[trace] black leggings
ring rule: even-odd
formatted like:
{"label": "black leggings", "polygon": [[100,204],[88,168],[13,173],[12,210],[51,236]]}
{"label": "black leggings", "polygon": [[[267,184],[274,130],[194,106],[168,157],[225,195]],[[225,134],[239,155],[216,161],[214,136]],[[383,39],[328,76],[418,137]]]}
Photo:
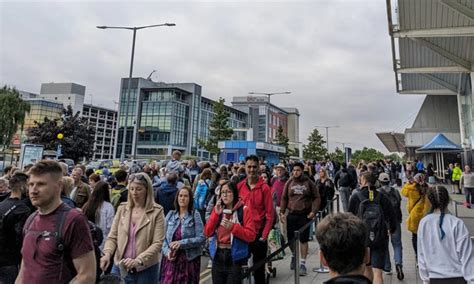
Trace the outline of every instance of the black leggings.
{"label": "black leggings", "polygon": [[417,234],[413,233],[412,234],[412,243],[415,253],[416,261],[417,263]]}

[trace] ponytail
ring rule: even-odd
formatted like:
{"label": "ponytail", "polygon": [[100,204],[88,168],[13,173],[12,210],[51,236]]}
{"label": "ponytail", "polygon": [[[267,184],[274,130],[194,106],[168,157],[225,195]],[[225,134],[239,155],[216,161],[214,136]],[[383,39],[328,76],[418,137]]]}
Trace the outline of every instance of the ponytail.
{"label": "ponytail", "polygon": [[444,211],[442,211],[440,217],[439,223],[440,235],[440,239],[443,240],[445,236],[445,232],[442,227],[443,222],[445,214]]}

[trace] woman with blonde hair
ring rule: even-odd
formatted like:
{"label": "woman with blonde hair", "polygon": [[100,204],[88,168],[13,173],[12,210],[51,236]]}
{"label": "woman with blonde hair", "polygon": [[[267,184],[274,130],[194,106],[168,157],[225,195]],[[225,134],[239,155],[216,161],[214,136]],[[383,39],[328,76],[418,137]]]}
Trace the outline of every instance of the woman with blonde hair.
{"label": "woman with blonde hair", "polygon": [[61,200],[66,204],[72,208],[76,208],[76,204],[69,196],[71,192],[74,187],[74,181],[71,177],[65,176],[62,177],[63,186],[61,194]]}
{"label": "woman with blonde hair", "polygon": [[104,255],[100,261],[101,270],[105,271],[109,265],[112,256],[114,255],[112,273],[119,274],[123,277],[125,283],[158,283],[158,268],[159,256],[165,235],[164,215],[162,206],[155,203],[154,198],[151,180],[146,174],[140,173],[136,173],[130,180],[128,195],[128,201],[120,204],[118,208],[109,234],[103,250]]}

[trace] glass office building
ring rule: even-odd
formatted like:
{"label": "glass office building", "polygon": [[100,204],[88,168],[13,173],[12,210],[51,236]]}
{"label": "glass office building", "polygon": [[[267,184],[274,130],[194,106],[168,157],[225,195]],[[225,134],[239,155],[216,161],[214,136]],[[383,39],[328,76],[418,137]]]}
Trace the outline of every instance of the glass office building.
{"label": "glass office building", "polygon": [[[127,136],[125,146],[125,156],[129,158],[148,159],[168,159],[174,150],[179,150],[188,155],[209,158],[209,153],[198,146],[198,139],[206,140],[209,135],[209,123],[213,118],[212,105],[213,101],[201,96],[201,86],[193,83],[180,83],[170,84],[159,82],[155,82],[141,78],[133,78],[131,82],[132,90],[129,96],[127,91],[128,79],[122,79],[119,116],[119,129],[117,137],[117,144],[115,157],[119,158],[121,153],[125,120],[127,116]],[[247,115],[228,106],[230,114],[229,125],[233,128],[245,128]],[[241,134],[235,138],[243,138]]]}

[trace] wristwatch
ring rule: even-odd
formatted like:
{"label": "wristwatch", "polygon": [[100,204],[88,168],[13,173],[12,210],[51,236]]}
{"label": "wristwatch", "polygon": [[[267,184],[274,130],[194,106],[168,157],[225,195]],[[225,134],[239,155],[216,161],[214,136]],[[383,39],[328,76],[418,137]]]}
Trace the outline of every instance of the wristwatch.
{"label": "wristwatch", "polygon": [[144,265],[142,260],[140,259],[138,259],[138,262],[140,266],[143,266]]}

